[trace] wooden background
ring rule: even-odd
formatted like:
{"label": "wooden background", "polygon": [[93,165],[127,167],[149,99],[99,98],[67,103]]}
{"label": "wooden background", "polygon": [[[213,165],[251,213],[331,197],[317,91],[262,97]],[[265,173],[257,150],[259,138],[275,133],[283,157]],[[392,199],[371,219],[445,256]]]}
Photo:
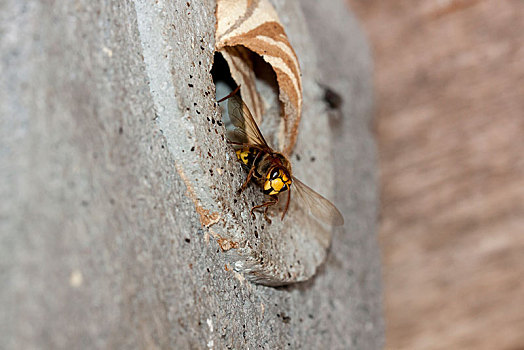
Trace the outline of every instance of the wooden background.
{"label": "wooden background", "polygon": [[369,37],[374,52],[377,105],[375,127],[380,149],[381,189],[381,220],[380,237],[383,254],[387,349],[524,349],[524,2],[519,0],[418,1],[414,0],[368,1],[349,0]]}

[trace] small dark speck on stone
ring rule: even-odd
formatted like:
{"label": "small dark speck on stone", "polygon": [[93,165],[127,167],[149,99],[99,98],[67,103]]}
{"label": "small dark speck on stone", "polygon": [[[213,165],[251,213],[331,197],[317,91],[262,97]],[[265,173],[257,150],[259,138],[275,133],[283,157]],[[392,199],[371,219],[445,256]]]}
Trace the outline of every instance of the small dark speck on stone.
{"label": "small dark speck on stone", "polygon": [[331,109],[339,109],[343,102],[342,96],[330,88],[329,87],[325,87],[324,92],[324,100],[328,105]]}
{"label": "small dark speck on stone", "polygon": [[200,46],[201,50],[205,50],[206,49],[202,46]]}
{"label": "small dark speck on stone", "polygon": [[301,159],[300,155],[298,154],[296,154],[296,157],[297,161],[300,161]]}
{"label": "small dark speck on stone", "polygon": [[237,203],[237,199],[234,199],[233,202],[236,203]]}
{"label": "small dark speck on stone", "polygon": [[193,145],[191,148],[192,153],[195,149],[195,147]]}
{"label": "small dark speck on stone", "polygon": [[197,114],[201,114],[200,113],[197,109],[196,112]]}
{"label": "small dark speck on stone", "polygon": [[198,103],[194,102],[194,106],[197,106],[197,104]]}
{"label": "small dark speck on stone", "polygon": [[193,84],[189,84],[187,85],[191,88],[193,88]]}
{"label": "small dark speck on stone", "polygon": [[189,238],[185,238],[185,242],[188,243],[190,243],[190,239]]}
{"label": "small dark speck on stone", "polygon": [[190,3],[188,2],[186,2],[186,4],[189,8],[190,7]]}
{"label": "small dark speck on stone", "polygon": [[210,273],[210,272],[209,268],[206,268],[207,272]]}
{"label": "small dark speck on stone", "polygon": [[211,121],[214,125],[215,123],[215,119],[213,118],[212,117]]}
{"label": "small dark speck on stone", "polygon": [[201,65],[201,61],[199,61],[198,64]]}
{"label": "small dark speck on stone", "polygon": [[189,74],[190,79],[194,77],[190,74],[190,76]]}
{"label": "small dark speck on stone", "polygon": [[211,157],[212,157],[212,156],[210,152],[208,152],[208,156]]}
{"label": "small dark speck on stone", "polygon": [[119,127],[118,132],[120,133],[118,134],[123,134],[123,127],[121,127],[123,126]]}
{"label": "small dark speck on stone", "polygon": [[161,145],[161,148],[164,149],[165,148],[164,145]]}
{"label": "small dark speck on stone", "polygon": [[313,162],[317,159],[313,156],[310,158],[311,162]]}
{"label": "small dark speck on stone", "polygon": [[88,201],[84,200],[82,200],[81,203],[81,205],[85,207],[88,206]]}

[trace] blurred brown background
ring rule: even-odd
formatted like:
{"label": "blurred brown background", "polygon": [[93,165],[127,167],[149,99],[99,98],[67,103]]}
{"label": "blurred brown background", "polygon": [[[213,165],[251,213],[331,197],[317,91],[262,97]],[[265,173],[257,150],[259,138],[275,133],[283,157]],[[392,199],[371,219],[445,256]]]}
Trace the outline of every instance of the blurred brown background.
{"label": "blurred brown background", "polygon": [[375,124],[380,153],[382,211],[380,237],[383,252],[384,298],[387,332],[386,349],[524,349],[524,0],[451,0],[443,1],[389,0],[348,0],[368,35],[374,54],[377,107]]}

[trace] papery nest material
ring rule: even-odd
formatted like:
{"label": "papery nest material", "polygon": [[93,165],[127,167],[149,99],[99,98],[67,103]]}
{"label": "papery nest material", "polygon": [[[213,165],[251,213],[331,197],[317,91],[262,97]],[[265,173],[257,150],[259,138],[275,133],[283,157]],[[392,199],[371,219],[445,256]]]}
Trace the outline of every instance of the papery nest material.
{"label": "papery nest material", "polygon": [[283,134],[279,138],[283,154],[290,154],[296,141],[302,106],[302,89],[301,74],[298,59],[291,45],[288,40],[283,27],[273,6],[266,0],[217,0],[216,15],[216,51],[221,53],[229,66],[232,78],[241,88],[242,97],[259,123],[264,112],[262,100],[255,86],[255,76],[250,56],[252,51],[261,56],[272,68],[276,75],[279,91],[279,99],[282,104],[284,113],[283,120]]}

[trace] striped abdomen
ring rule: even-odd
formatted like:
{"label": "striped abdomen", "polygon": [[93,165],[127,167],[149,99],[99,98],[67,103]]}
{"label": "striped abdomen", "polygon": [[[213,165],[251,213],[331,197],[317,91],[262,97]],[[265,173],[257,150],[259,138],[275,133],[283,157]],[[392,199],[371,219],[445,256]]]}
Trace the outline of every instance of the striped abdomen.
{"label": "striped abdomen", "polygon": [[253,176],[257,181],[262,179],[262,178],[265,173],[264,169],[262,169],[264,164],[263,160],[267,160],[268,154],[256,148],[250,147],[243,147],[243,148],[236,150],[237,157],[245,166],[249,170],[253,167],[255,167],[253,174]]}

